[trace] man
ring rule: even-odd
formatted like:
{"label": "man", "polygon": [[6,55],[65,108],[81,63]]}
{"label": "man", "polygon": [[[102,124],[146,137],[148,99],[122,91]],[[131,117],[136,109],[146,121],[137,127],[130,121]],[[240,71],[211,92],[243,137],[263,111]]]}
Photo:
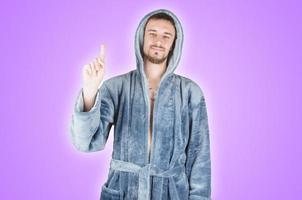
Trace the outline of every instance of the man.
{"label": "man", "polygon": [[180,59],[183,42],[183,31],[179,20],[171,11],[160,9],[148,13],[140,22],[135,35],[135,50],[137,61],[137,69],[109,79],[105,81],[99,86],[103,78],[105,68],[104,57],[104,46],[101,46],[101,55],[83,69],[84,85],[78,95],[74,112],[72,116],[71,133],[73,143],[78,150],[86,152],[92,152],[104,149],[112,125],[114,125],[114,144],[108,179],[102,187],[101,200],[114,199],[137,199],[141,200],[156,199],[171,199],[175,200],[196,199],[211,199],[211,172],[210,145],[208,123],[205,99],[202,91],[196,83],[189,79],[174,73]]}

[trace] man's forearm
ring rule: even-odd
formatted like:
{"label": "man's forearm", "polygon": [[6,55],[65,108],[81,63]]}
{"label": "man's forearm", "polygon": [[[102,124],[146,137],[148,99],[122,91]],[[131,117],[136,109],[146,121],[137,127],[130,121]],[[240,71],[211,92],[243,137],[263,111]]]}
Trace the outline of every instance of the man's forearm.
{"label": "man's forearm", "polygon": [[96,98],[97,93],[96,93],[93,95],[89,95],[84,92],[83,93],[84,108],[84,112],[86,112],[90,111],[93,106],[94,106]]}

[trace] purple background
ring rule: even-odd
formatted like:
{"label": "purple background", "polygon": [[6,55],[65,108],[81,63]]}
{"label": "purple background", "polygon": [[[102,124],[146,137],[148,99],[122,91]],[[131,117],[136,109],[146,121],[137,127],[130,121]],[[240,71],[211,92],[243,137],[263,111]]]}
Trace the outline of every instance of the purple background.
{"label": "purple background", "polygon": [[214,200],[297,199],[302,199],[301,122],[302,103],[301,93],[302,29],[301,22],[302,14],[300,1],[245,0],[201,1],[62,1],[6,1],[1,2],[0,12],[1,28],[1,127],[1,167],[1,199],[71,199],[88,200],[99,199],[101,185],[106,181],[112,149],[112,133],[104,151],[93,153],[81,153],[74,148],[69,137],[69,129],[72,111],[76,96],[82,84],[81,70],[83,65],[89,62],[98,55],[100,43],[107,45],[105,79],[130,71],[135,68],[134,37],[136,28],[141,18],[149,11],[159,8],[171,9],[183,23],[185,37],[182,60],[175,72],[188,77],[197,82],[204,91],[208,110],[211,139],[212,173],[212,196]]}

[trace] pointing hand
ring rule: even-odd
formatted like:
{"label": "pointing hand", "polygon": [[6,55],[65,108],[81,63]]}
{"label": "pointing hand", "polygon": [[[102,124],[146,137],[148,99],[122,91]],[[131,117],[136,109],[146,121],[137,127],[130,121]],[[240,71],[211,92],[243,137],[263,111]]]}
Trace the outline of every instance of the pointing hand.
{"label": "pointing hand", "polygon": [[92,62],[88,64],[83,67],[83,91],[86,97],[94,97],[97,92],[98,88],[100,84],[103,79],[104,75],[105,67],[104,60],[105,62],[105,46],[103,45],[101,45],[100,49],[100,53],[98,57],[95,58]]}

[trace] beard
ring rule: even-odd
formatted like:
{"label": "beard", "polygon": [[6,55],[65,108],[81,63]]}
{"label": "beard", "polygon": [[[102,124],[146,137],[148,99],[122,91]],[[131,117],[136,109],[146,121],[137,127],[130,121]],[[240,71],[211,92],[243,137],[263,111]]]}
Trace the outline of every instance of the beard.
{"label": "beard", "polygon": [[152,63],[156,64],[160,64],[162,63],[167,59],[168,55],[161,58],[159,58],[155,56],[151,55],[151,53],[147,53],[143,51],[143,54],[144,58]]}

